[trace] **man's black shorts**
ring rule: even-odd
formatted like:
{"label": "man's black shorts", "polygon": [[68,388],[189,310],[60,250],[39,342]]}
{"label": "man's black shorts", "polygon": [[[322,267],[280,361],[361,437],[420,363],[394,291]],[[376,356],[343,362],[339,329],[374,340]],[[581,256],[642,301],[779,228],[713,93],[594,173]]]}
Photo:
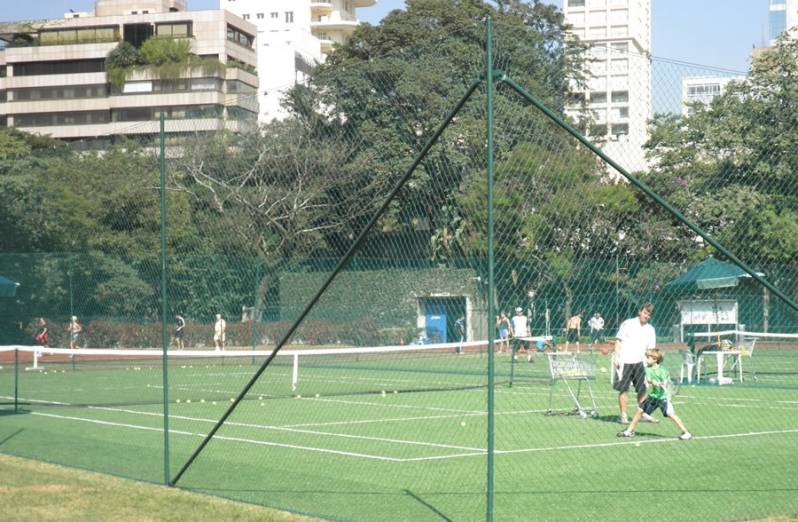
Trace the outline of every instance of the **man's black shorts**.
{"label": "man's black shorts", "polygon": [[646,388],[645,381],[645,367],[643,362],[638,363],[628,364],[621,364],[622,373],[620,378],[615,381],[614,389],[620,392],[624,392],[628,391],[630,384],[634,384],[635,390],[638,394],[642,393]]}
{"label": "man's black shorts", "polygon": [[567,332],[567,341],[570,343],[575,343],[579,342],[579,337],[578,333],[579,333],[577,329],[568,329]]}

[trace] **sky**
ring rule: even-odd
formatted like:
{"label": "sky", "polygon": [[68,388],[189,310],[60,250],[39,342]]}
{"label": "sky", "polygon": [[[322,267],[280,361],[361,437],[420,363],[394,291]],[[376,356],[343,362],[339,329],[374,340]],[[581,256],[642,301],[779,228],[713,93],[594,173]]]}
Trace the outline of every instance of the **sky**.
{"label": "sky", "polygon": [[[752,46],[761,46],[765,39],[768,17],[768,0],[652,0],[652,54],[659,57],[745,72],[748,68]],[[34,0],[21,2],[14,0],[0,0],[0,21],[60,18],[70,9],[77,11],[92,11],[95,0]],[[358,9],[358,18],[375,25],[391,10],[404,8],[405,0],[379,0],[375,6]],[[220,0],[188,0],[188,7],[192,10],[217,9]],[[561,6],[563,0],[550,0],[556,5]]]}

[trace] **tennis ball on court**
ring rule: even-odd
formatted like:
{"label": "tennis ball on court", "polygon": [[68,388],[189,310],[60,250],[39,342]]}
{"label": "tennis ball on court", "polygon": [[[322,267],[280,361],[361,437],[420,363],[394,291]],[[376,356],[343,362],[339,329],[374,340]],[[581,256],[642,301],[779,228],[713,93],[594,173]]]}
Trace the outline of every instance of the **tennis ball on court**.
{"label": "tennis ball on court", "polygon": [[640,445],[640,442],[636,442],[634,445],[636,446],[634,447],[640,447],[641,443]]}
{"label": "tennis ball on court", "polygon": [[261,401],[260,406],[264,406],[266,405],[262,402]]}
{"label": "tennis ball on court", "polygon": [[394,390],[393,392],[394,394],[398,394],[400,392],[398,390]]}
{"label": "tennis ball on court", "polygon": [[602,373],[607,373],[608,370],[606,369],[608,368],[602,367],[601,370]]}
{"label": "tennis ball on court", "polygon": [[386,396],[386,391],[384,390],[382,391],[381,392],[381,396],[384,396],[382,397]]}
{"label": "tennis ball on court", "polygon": [[263,398],[264,397],[260,396],[259,395],[258,400],[263,400]]}
{"label": "tennis ball on court", "polygon": [[186,403],[191,403],[191,401],[192,400],[188,399],[187,398]]}
{"label": "tennis ball on court", "polygon": [[300,399],[303,397],[300,395],[296,395],[297,400],[298,399]]}
{"label": "tennis ball on court", "polygon": [[214,402],[213,400],[212,405],[216,405],[217,404],[215,400]]}
{"label": "tennis ball on court", "polygon": [[465,427],[466,426],[466,422],[465,421],[461,421],[460,424],[461,427]]}
{"label": "tennis ball on court", "polygon": [[180,404],[178,403],[181,403],[181,401],[182,400],[178,399],[177,398],[176,403]]}
{"label": "tennis ball on court", "polygon": [[230,402],[233,403],[235,402],[235,399],[234,398],[230,398]]}
{"label": "tennis ball on court", "polygon": [[205,400],[203,399],[200,400],[201,403],[205,403]]}
{"label": "tennis ball on court", "polygon": [[316,393],[315,396],[317,398],[321,397],[320,396],[320,394]]}

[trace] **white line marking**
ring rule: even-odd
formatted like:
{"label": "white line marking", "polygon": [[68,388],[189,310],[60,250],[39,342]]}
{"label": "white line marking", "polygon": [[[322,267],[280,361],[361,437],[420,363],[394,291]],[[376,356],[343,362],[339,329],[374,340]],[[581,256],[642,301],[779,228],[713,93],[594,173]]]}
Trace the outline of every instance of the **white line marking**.
{"label": "white line marking", "polygon": [[[231,421],[227,421],[225,425],[230,426],[296,433],[372,441],[443,448],[473,451],[485,451],[482,448],[426,442],[412,441],[380,437],[345,434],[307,430],[295,428],[280,426],[255,424]],[[90,407],[90,409],[134,414],[148,416],[163,417],[163,413],[145,412],[134,410],[103,407]],[[171,414],[168,418],[215,424],[217,420],[212,419],[184,416]]]}
{"label": "white line marking", "polygon": [[[401,462],[405,459],[400,459],[367,454],[363,453],[348,452],[296,445],[269,442],[243,438],[217,435],[213,439],[221,440],[284,448],[295,449],[346,456],[362,458],[373,460],[395,462]],[[79,417],[66,416],[33,412],[32,415],[85,422],[114,427],[119,427],[150,431],[164,432],[162,428],[155,428],[121,423],[117,423]],[[204,438],[206,434],[180,431],[170,429],[170,434],[182,435],[196,437]]]}

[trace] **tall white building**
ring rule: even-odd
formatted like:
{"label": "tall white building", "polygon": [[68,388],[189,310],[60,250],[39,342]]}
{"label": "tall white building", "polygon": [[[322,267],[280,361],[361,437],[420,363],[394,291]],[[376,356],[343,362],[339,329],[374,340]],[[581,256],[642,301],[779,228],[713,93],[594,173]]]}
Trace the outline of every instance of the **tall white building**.
{"label": "tall white building", "polygon": [[746,76],[696,76],[682,78],[682,98],[683,104],[682,113],[686,116],[692,115],[698,108],[696,104],[700,103],[707,106],[716,98],[722,95],[731,81],[742,82],[746,81]]}
{"label": "tall white building", "polygon": [[770,46],[775,45],[776,39],[784,32],[788,30],[793,31],[798,25],[798,0],[769,0],[769,26],[768,37]]}
{"label": "tall white building", "polygon": [[[587,66],[587,88],[580,93],[587,105],[593,124],[588,131],[589,137],[606,142],[602,148],[609,156],[631,172],[647,168],[642,146],[648,138],[647,125],[652,113],[651,74],[650,52],[651,46],[651,0],[564,0],[565,22],[571,25],[570,32],[589,46],[590,61]],[[569,115],[579,117],[577,111],[572,108]]]}
{"label": "tall white building", "polygon": [[258,74],[260,83],[259,100],[260,111],[259,120],[263,123],[285,115],[280,106],[284,94],[290,87],[303,80],[314,65],[323,61],[326,53],[330,51],[335,43],[343,43],[359,24],[356,15],[356,8],[374,6],[377,0],[272,0],[267,2],[263,0],[220,0],[220,7],[240,16],[257,27]]}

